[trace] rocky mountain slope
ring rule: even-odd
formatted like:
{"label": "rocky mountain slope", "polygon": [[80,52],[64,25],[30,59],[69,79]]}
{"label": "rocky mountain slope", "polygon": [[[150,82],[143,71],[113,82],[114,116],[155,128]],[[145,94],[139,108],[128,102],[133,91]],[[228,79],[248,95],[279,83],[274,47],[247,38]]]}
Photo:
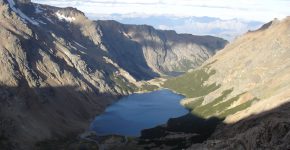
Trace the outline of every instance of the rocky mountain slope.
{"label": "rocky mountain slope", "polygon": [[289,142],[290,138],[290,124],[289,120],[290,112],[290,80],[289,76],[290,72],[290,16],[282,20],[274,20],[264,25],[256,31],[249,32],[242,36],[219,52],[198,68],[178,77],[169,79],[162,86],[170,88],[188,97],[183,101],[183,105],[191,109],[192,113],[178,118],[169,119],[167,124],[158,126],[154,128],[142,130],[142,137],[124,141],[124,137],[117,137],[113,136],[104,138],[101,145],[109,149],[141,149],[151,149],[155,150],[164,149],[185,149],[192,150],[199,149],[203,150],[222,149],[230,150],[235,149],[277,149],[282,150],[290,148]]}
{"label": "rocky mountain slope", "polygon": [[[222,49],[227,42],[218,38],[209,36],[195,36],[188,34],[178,34],[174,31],[168,30],[169,31],[157,30],[150,26],[146,25],[142,25],[138,26],[134,25],[124,25],[114,21],[97,21],[96,23],[99,25],[104,34],[102,38],[102,41],[114,59],[131,74],[138,76],[146,75],[148,71],[145,67],[142,71],[140,68],[145,62],[155,73],[169,75],[178,72],[183,72],[201,65],[206,60],[211,56],[216,53],[217,50]],[[136,63],[133,67],[132,61]]]}
{"label": "rocky mountain slope", "polygon": [[224,46],[227,42],[222,39],[208,36],[202,37],[190,35],[179,35],[172,31],[159,31],[149,26],[123,25],[113,21],[91,21],[81,12],[73,8],[59,8],[31,3],[30,0],[0,0],[0,111],[0,147],[9,145],[7,149],[29,149],[33,143],[53,137],[61,137],[71,134],[79,133],[88,127],[89,121],[120,96],[130,93],[140,86],[138,80],[147,79],[166,74],[171,74],[175,72],[185,71],[190,67],[196,67]]}
{"label": "rocky mountain slope", "polygon": [[191,109],[193,114],[206,118],[213,116],[221,118],[225,118],[224,124],[219,126],[209,140],[203,144],[193,145],[191,149],[262,149],[266,148],[273,149],[288,149],[289,133],[290,126],[287,118],[289,117],[289,110],[290,90],[290,80],[289,76],[290,72],[290,16],[282,20],[274,20],[264,25],[259,29],[245,34],[227,46],[221,51],[211,58],[199,68],[182,76],[167,81],[164,86],[170,88],[187,96],[187,98],[182,103],[187,107]]}
{"label": "rocky mountain slope", "polygon": [[275,149],[280,150],[289,149],[290,145],[289,143],[290,137],[290,133],[289,110],[290,106],[288,102],[284,104],[271,110],[252,115],[248,117],[242,119],[237,122],[229,124],[225,124],[219,125],[215,131],[210,138],[206,141],[200,144],[195,144],[191,145],[188,149]]}

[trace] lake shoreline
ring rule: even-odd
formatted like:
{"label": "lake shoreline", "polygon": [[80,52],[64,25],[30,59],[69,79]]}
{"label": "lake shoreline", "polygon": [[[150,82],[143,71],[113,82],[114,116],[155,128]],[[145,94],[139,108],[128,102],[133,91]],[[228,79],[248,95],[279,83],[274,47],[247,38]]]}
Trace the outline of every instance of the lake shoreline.
{"label": "lake shoreline", "polygon": [[[100,114],[101,115],[96,116],[95,121],[93,121],[91,125],[91,129],[96,128],[98,129],[109,130],[108,128],[112,128],[111,130],[122,130],[120,129],[116,129],[121,127],[127,128],[129,125],[131,128],[137,128],[138,127],[140,131],[147,128],[151,128],[160,124],[165,124],[170,118],[174,118],[188,113],[188,110],[181,105],[180,104],[180,100],[184,99],[184,95],[176,94],[170,90],[166,89],[161,89],[152,92],[146,93],[136,93],[123,97],[115,103],[107,108],[104,113]],[[126,134],[122,134],[114,132],[109,134],[128,135]],[[99,120],[103,120],[109,123],[105,124]],[[105,134],[101,134],[103,133],[99,131],[100,136]],[[113,128],[118,123],[118,127]],[[114,117],[118,119],[114,121]],[[134,134],[128,134],[131,136]],[[129,133],[129,129],[127,129]],[[133,136],[137,136],[136,134]],[[126,121],[128,122],[121,122]]]}

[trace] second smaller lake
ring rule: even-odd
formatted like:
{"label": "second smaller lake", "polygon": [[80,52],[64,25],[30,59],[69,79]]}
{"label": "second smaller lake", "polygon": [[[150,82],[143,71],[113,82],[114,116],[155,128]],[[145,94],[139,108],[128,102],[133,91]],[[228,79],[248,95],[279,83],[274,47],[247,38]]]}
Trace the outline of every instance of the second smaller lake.
{"label": "second smaller lake", "polygon": [[117,102],[108,107],[105,112],[96,117],[91,126],[91,130],[93,130],[99,135],[106,135],[113,134],[129,136],[140,136],[141,130],[154,127],[162,124],[166,123],[169,118],[173,118],[181,116],[188,113],[188,110],[180,105],[180,100],[184,98],[183,96],[174,93],[169,90],[159,90],[148,93],[138,94],[133,94],[126,97],[122,98]]}

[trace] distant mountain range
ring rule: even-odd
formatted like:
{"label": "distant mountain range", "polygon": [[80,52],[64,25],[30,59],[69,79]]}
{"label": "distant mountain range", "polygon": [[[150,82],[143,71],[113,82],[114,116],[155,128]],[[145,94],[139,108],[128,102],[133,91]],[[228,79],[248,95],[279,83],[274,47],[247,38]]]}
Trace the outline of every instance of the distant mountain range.
{"label": "distant mountain range", "polygon": [[93,117],[104,110],[106,106],[117,100],[121,96],[131,93],[143,87],[143,80],[147,80],[164,75],[170,75],[197,67],[225,46],[228,42],[221,38],[210,36],[197,36],[189,34],[179,34],[171,30],[159,30],[147,25],[128,25],[113,21],[94,21],[87,18],[84,13],[74,8],[60,8],[32,3],[28,0],[0,0],[0,111],[0,149],[30,149],[36,142],[51,138],[64,137],[69,134],[75,134],[85,130]]}
{"label": "distant mountain range", "polygon": [[[33,3],[29,0],[0,0],[0,135],[0,150],[30,150],[36,146],[40,149],[84,149],[83,146],[89,143],[96,149],[102,149],[104,145],[116,144],[112,149],[171,149],[175,148],[210,149],[289,149],[290,133],[289,108],[290,96],[290,17],[280,20],[274,20],[265,24],[256,30],[249,31],[235,39],[234,35],[239,35],[246,30],[260,26],[259,22],[245,22],[235,19],[226,21],[215,18],[204,17],[174,18],[154,17],[148,18],[126,17],[115,15],[115,19],[130,24],[125,24],[112,20],[91,20],[82,12],[74,8],[61,8]],[[149,80],[157,77],[165,77],[157,79],[160,85],[187,97],[181,103],[190,110],[192,114],[169,120],[167,125],[162,125],[152,129],[145,130],[140,138],[133,138],[113,136],[87,139],[77,136],[87,128],[94,117],[119,98],[137,91],[141,91],[145,86],[151,86]],[[180,32],[209,33],[226,37],[233,40],[230,44],[222,38],[211,36],[200,36],[189,34],[179,34],[172,30],[160,30],[148,25],[132,25],[133,22],[147,23],[163,29],[176,29]],[[172,77],[180,73],[185,73],[177,77]],[[216,122],[220,123],[215,131]],[[98,140],[104,143],[94,142]]]}
{"label": "distant mountain range", "polygon": [[115,20],[127,24],[144,24],[151,25],[158,29],[174,30],[178,33],[188,33],[196,35],[210,35],[214,36],[221,37],[230,41],[234,40],[237,37],[250,30],[257,30],[260,26],[264,24],[263,22],[251,20],[235,19],[231,19],[225,20],[217,18],[211,17],[187,17],[165,16],[167,15],[161,16],[154,16],[138,14],[123,14],[101,15],[97,16],[96,14],[92,15],[88,14],[89,18],[100,19],[106,19]]}
{"label": "distant mountain range", "polygon": [[[169,119],[167,123],[150,129],[143,130],[140,138],[136,138],[131,142],[119,142],[122,140],[114,140],[118,148],[125,149],[161,149],[216,150],[227,149],[225,150],[238,149],[276,149],[280,150],[289,149],[290,145],[290,110],[290,16],[282,20],[275,19],[265,24],[257,30],[246,33],[235,40],[204,63],[201,66],[175,78],[170,78],[164,82],[163,87],[171,89],[187,97],[181,103],[191,111],[191,115],[186,115],[177,118]],[[104,141],[103,145],[107,145]]]}

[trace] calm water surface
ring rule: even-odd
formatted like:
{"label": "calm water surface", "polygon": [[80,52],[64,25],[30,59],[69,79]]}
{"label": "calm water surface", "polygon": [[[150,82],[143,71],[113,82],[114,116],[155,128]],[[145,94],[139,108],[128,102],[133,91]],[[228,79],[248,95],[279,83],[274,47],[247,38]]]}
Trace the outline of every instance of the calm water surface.
{"label": "calm water surface", "polygon": [[181,116],[189,112],[183,107],[179,103],[183,96],[176,94],[168,90],[159,90],[154,92],[139,94],[133,94],[126,97],[122,98],[116,103],[108,107],[103,114],[97,116],[91,125],[91,130],[95,130],[98,135],[105,135],[112,134],[132,136],[139,136],[142,129],[151,128],[156,126],[162,124],[166,123],[168,119]]}

